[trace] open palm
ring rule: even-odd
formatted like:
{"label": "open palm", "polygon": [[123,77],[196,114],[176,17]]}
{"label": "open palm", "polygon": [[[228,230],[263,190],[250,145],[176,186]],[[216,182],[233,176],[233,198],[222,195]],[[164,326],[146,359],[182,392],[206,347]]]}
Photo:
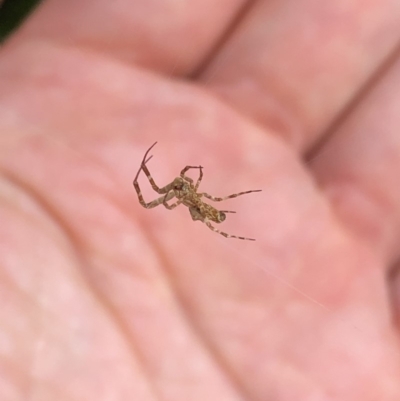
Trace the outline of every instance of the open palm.
{"label": "open palm", "polygon": [[[5,401],[24,400],[240,401],[400,400],[400,365],[398,319],[400,283],[396,268],[400,236],[400,62],[395,52],[400,35],[400,6],[397,0],[320,2],[315,0],[250,2],[220,0],[104,2],[47,0],[0,51],[1,200],[0,206],[0,399]],[[146,150],[157,140],[148,168],[159,187],[170,183],[186,165],[205,166],[200,190],[217,197],[250,190],[264,190],[214,205],[223,210],[235,210],[218,229],[233,235],[256,238],[256,242],[223,237],[192,219],[186,207],[143,209],[131,184]],[[142,173],[140,183],[146,203],[157,197]]]}

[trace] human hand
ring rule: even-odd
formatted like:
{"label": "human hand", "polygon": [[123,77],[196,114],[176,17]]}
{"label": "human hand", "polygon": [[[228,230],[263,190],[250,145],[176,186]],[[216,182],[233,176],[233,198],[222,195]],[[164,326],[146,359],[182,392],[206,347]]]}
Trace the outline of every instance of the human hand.
{"label": "human hand", "polygon": [[[172,400],[176,401],[289,400],[398,400],[400,396],[398,334],[399,277],[394,266],[398,257],[400,194],[397,176],[400,166],[399,64],[395,56],[400,16],[398,2],[336,2],[256,3],[245,6],[211,2],[101,2],[48,0],[4,46],[0,60],[1,190],[1,358],[0,395],[2,400]],[[200,189],[218,197],[250,189],[264,190],[215,206],[238,211],[218,227],[231,234],[257,238],[256,243],[223,238],[199,222],[193,222],[184,205],[170,212],[161,206],[148,211],[140,206],[131,183],[146,149],[157,139],[149,169],[160,187],[172,181],[186,165],[204,165],[204,177]],[[146,201],[156,197],[142,173],[140,181]]]}

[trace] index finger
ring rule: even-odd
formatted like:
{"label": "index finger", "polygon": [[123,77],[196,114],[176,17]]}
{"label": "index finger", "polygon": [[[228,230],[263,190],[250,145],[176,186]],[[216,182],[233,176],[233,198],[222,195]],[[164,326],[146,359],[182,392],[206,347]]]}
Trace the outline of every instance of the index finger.
{"label": "index finger", "polygon": [[225,31],[235,17],[247,2],[243,0],[186,0],[180,1],[166,0],[106,1],[72,0],[67,2],[60,0],[48,0],[43,2],[34,14],[25,24],[14,39],[50,41],[63,45],[80,47],[97,52],[102,52],[128,63],[138,64],[147,68],[172,73],[190,73],[203,59],[217,40]]}

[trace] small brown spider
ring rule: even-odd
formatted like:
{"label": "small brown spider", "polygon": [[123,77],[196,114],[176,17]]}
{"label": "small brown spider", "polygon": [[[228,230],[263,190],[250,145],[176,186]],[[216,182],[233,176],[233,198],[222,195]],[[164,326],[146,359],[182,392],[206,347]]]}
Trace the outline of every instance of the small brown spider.
{"label": "small brown spider", "polygon": [[[221,198],[212,196],[206,193],[199,193],[197,192],[203,176],[202,166],[187,166],[181,171],[180,176],[176,178],[169,184],[161,188],[157,186],[148,169],[146,164],[152,157],[147,158],[148,153],[158,143],[156,142],[146,151],[140,167],[133,182],[140,204],[144,207],[150,209],[162,204],[170,210],[181,204],[187,206],[193,220],[199,220],[206,224],[210,229],[222,235],[227,238],[234,238],[254,241],[254,239],[231,235],[221,231],[212,226],[210,222],[221,223],[226,219],[226,213],[234,213],[236,212],[224,210],[220,211],[205,202],[201,199],[203,196],[214,201],[223,201],[227,199],[254,192],[259,192],[262,190],[253,190],[242,192]],[[154,191],[162,196],[148,203],[144,201],[138,182],[138,178],[142,169],[145,173]],[[190,169],[199,169],[199,177],[195,185],[193,180],[184,174]],[[177,201],[169,205],[167,202],[175,197]]]}

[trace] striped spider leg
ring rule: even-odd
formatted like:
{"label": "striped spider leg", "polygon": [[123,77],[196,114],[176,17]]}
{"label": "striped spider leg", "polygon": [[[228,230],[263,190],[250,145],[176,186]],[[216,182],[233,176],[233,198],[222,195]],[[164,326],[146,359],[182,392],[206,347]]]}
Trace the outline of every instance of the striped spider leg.
{"label": "striped spider leg", "polygon": [[[196,191],[199,186],[203,176],[202,166],[188,166],[183,169],[180,174],[180,177],[175,178],[173,182],[161,188],[157,186],[148,169],[146,163],[154,156],[146,157],[150,151],[157,143],[156,141],[147,151],[144,156],[139,169],[134,179],[133,184],[137,193],[140,204],[146,208],[153,208],[161,204],[163,204],[167,209],[171,210],[183,202],[186,194],[192,191]],[[138,183],[139,173],[143,170],[149,181],[154,191],[164,196],[162,196],[148,203],[145,202]],[[193,181],[190,177],[185,176],[185,173],[190,169],[199,169],[200,173],[199,178],[194,186]],[[166,202],[175,197],[179,200],[178,201],[170,205]]]}
{"label": "striped spider leg", "polygon": [[[215,197],[205,193],[197,193],[198,189],[203,177],[203,166],[187,166],[180,172],[180,176],[175,178],[172,182],[161,188],[156,184],[149,171],[146,164],[153,156],[147,157],[150,151],[157,143],[156,141],[147,151],[142,160],[141,165],[134,179],[133,184],[138,196],[139,202],[143,207],[150,209],[162,204],[170,211],[181,204],[187,206],[193,221],[199,220],[212,230],[222,235],[227,238],[234,238],[253,241],[255,239],[238,236],[230,235],[215,228],[210,222],[221,223],[226,219],[226,213],[234,213],[236,212],[225,210],[219,210],[201,200],[204,197],[217,202],[254,192],[259,192],[262,190],[253,190],[242,192],[224,197]],[[144,172],[154,191],[161,195],[161,196],[148,203],[145,202],[138,183],[138,178],[141,171]],[[199,176],[196,182],[184,174],[191,169],[199,169]],[[170,204],[167,202],[175,198],[175,203]]]}
{"label": "striped spider leg", "polygon": [[[226,219],[225,213],[237,213],[233,211],[222,210],[224,211],[219,211],[219,217],[218,221],[210,216],[213,214],[212,211],[208,211],[202,214],[207,215],[209,219],[202,220],[210,229],[222,235],[227,238],[236,238],[244,240],[248,240],[255,241],[255,239],[244,237],[231,235],[221,231],[217,229],[211,224],[209,220],[219,223]],[[224,201],[228,199],[235,198],[242,195],[251,193],[256,192],[260,192],[263,190],[248,190],[250,191],[245,191],[233,194],[228,196],[222,197],[215,197],[208,194],[204,192],[199,194],[200,197],[204,196],[209,199],[217,202]],[[216,209],[209,205],[203,202],[203,204],[210,207],[211,209],[216,210]],[[193,219],[193,214],[192,217]]]}

